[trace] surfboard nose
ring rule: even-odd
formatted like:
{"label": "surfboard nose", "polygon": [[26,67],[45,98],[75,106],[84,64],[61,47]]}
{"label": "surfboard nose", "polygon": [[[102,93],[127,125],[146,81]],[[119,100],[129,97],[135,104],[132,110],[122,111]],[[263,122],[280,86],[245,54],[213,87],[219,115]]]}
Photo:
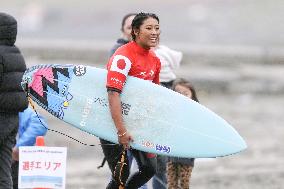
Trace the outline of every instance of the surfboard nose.
{"label": "surfboard nose", "polygon": [[219,147],[222,148],[223,152],[222,153],[224,154],[220,154],[220,156],[224,156],[236,154],[241,152],[245,150],[247,147],[246,141],[244,139],[233,127],[230,128],[232,128],[231,132],[227,130],[227,135],[229,135],[229,138],[220,138],[218,139],[223,139],[219,141]]}
{"label": "surfboard nose", "polygon": [[239,137],[238,147],[239,149],[235,152],[237,153],[245,150],[245,148],[246,150],[248,146],[247,145],[247,144],[244,139],[240,136]]}
{"label": "surfboard nose", "polygon": [[222,148],[222,154],[220,154],[221,157],[235,154],[239,153],[247,149],[247,145],[244,139],[239,135],[240,134],[236,132],[231,135],[232,136],[231,140],[229,140],[219,141],[219,147]]}

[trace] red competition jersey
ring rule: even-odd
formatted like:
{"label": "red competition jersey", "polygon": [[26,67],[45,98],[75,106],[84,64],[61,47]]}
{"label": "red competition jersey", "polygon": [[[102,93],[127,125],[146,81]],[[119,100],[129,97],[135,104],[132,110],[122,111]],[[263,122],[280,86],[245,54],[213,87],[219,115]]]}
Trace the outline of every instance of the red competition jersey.
{"label": "red competition jersey", "polygon": [[114,88],[122,91],[124,85],[126,80],[127,76],[132,76],[146,80],[152,81],[154,83],[159,84],[159,76],[161,65],[159,58],[156,56],[152,50],[147,50],[141,47],[134,41],[126,44],[117,49],[113,56],[110,59],[107,65],[108,74],[107,75],[107,88]]}

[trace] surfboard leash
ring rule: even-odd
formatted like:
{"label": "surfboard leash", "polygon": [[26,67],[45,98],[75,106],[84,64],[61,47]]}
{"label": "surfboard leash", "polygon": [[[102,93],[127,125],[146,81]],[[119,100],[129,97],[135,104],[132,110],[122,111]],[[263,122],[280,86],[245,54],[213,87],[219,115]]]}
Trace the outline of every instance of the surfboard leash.
{"label": "surfboard leash", "polygon": [[118,175],[118,180],[120,185],[119,188],[119,189],[123,189],[125,188],[125,184],[122,180],[123,172],[124,172],[124,168],[127,164],[126,161],[127,160],[126,157],[126,150],[123,150],[123,151],[121,155],[120,162],[119,160],[115,167],[113,175],[115,176],[113,177],[117,177]]}
{"label": "surfboard leash", "polygon": [[38,114],[37,110],[36,110],[34,105],[33,104],[31,100],[31,97],[28,97],[29,104],[30,104],[32,108],[35,112],[37,116],[37,117],[42,125],[44,127],[48,130],[62,135],[71,139],[83,145],[90,146],[96,146],[93,144],[87,144],[80,141],[75,138],[68,135],[62,132],[52,129],[46,127],[42,122]]}
{"label": "surfboard leash", "polygon": [[[113,174],[115,176],[117,175],[116,171],[118,171],[118,175],[119,185],[120,183],[119,189],[123,189],[125,188],[125,184],[122,180],[123,172],[125,171],[124,168],[128,165],[126,161],[128,161],[127,156],[125,148],[115,159],[120,157],[120,161],[118,161]],[[26,84],[25,88],[27,98],[29,103],[34,111],[42,126],[49,131],[51,131],[60,134],[73,140],[83,145],[88,146],[95,147],[93,146],[97,146],[93,144],[89,144],[82,142],[79,140],[62,132],[52,129],[46,127],[41,120],[37,111],[32,101],[32,99],[29,93],[28,85]],[[118,145],[120,144],[102,144],[100,143],[99,145],[111,146]],[[106,161],[106,158],[104,158],[101,166],[100,166],[97,168],[103,167]],[[87,133],[93,136],[96,136],[91,133],[84,131]],[[112,155],[114,155],[113,153]]]}
{"label": "surfboard leash", "polygon": [[[79,140],[71,136],[57,130],[52,129],[48,128],[43,124],[35,107],[33,103],[29,94],[27,92],[27,97],[30,105],[31,105],[32,108],[35,112],[37,116],[37,117],[44,128],[45,128],[49,131],[50,131],[60,134],[73,140],[81,144],[86,146],[90,146],[93,147],[97,145],[93,144],[89,144],[82,142]],[[118,145],[116,144],[101,144],[101,143],[98,145],[109,145],[107,146],[114,145]],[[88,132],[84,131],[85,132],[93,136],[96,136]]]}

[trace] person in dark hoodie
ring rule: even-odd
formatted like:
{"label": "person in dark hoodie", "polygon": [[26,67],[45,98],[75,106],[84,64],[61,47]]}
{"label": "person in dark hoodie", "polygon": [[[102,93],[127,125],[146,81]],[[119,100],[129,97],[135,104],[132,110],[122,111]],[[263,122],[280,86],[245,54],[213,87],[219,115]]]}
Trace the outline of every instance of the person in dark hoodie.
{"label": "person in dark hoodie", "polygon": [[11,173],[12,153],[12,149],[15,145],[16,141],[16,135],[18,130],[19,120],[19,113],[26,109],[28,106],[28,101],[24,92],[20,85],[23,74],[26,69],[26,65],[23,57],[19,49],[14,45],[16,40],[17,32],[17,22],[14,17],[5,13],[0,13],[0,188],[11,189],[13,188]]}
{"label": "person in dark hoodie", "polygon": [[131,31],[132,27],[131,26],[132,21],[134,18],[136,14],[137,13],[129,13],[124,16],[122,20],[121,27],[122,37],[118,39],[117,40],[116,44],[112,47],[109,57],[111,57],[117,49],[123,45],[127,44],[128,42],[132,40]]}

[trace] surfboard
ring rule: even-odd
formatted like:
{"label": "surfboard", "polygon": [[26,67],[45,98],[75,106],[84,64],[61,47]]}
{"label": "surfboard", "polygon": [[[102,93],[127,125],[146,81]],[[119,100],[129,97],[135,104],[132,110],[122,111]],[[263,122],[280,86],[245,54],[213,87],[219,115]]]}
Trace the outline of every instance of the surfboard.
{"label": "surfboard", "polygon": [[[166,88],[141,79],[129,76],[123,90],[121,96],[122,112],[124,121],[127,129],[134,139],[131,145],[132,148],[147,152],[154,153],[167,156],[201,158],[224,156],[237,153],[243,150],[247,147],[245,142],[235,129],[225,120],[204,106],[180,94]],[[81,130],[92,134],[96,136],[118,144],[117,132],[110,114],[106,86],[106,80],[107,70],[81,65],[37,65],[27,69],[23,77],[22,84],[23,88],[28,91],[33,101],[57,118]]]}

